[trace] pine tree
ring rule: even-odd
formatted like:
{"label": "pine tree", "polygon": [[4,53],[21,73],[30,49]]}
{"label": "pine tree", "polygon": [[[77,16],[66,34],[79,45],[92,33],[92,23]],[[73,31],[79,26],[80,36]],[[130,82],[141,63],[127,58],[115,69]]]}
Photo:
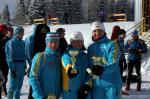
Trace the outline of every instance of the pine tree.
{"label": "pine tree", "polygon": [[34,19],[41,18],[45,18],[46,16],[45,8],[46,10],[44,0],[32,0],[29,6],[28,11],[28,19],[31,24],[33,20]]}
{"label": "pine tree", "polygon": [[6,4],[1,16],[1,18],[4,23],[8,25],[12,25],[10,23],[10,14],[8,5]]}
{"label": "pine tree", "polygon": [[[16,14],[14,18],[14,24],[22,25],[23,24],[27,21],[26,20],[27,9],[25,4],[26,4],[25,0],[16,0],[17,5],[17,9]],[[29,1],[30,0],[28,0],[28,1]]]}
{"label": "pine tree", "polygon": [[73,3],[72,10],[73,14],[72,12],[73,16],[72,17],[72,22],[75,23],[82,23],[83,21],[83,16],[82,12],[83,14],[82,9],[82,5],[81,7],[82,3],[81,0],[74,0]]}

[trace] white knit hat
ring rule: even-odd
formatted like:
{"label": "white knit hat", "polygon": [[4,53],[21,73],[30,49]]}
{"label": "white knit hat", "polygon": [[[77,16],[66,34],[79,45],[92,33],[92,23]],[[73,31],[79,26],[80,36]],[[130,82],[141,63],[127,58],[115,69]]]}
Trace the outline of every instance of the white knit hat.
{"label": "white knit hat", "polygon": [[93,31],[97,29],[100,29],[105,31],[105,28],[103,23],[99,22],[93,22],[91,26],[91,31]]}
{"label": "white knit hat", "polygon": [[76,31],[76,32],[71,33],[70,36],[70,42],[72,42],[74,40],[82,40],[80,41],[84,42],[84,39],[81,32]]}

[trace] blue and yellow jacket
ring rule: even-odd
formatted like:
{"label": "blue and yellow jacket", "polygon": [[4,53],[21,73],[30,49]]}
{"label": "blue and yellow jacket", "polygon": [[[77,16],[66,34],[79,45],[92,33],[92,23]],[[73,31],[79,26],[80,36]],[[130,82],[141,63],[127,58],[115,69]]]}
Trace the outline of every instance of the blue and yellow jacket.
{"label": "blue and yellow jacket", "polygon": [[141,53],[134,54],[132,53],[128,53],[128,60],[141,60],[141,56],[142,54],[147,52],[147,47],[144,41],[140,39],[134,39],[136,40],[130,39],[132,40],[128,40],[126,45],[125,46],[126,51],[127,53],[129,49],[138,49],[139,50],[140,48],[141,52]]}
{"label": "blue and yellow jacket", "polygon": [[95,58],[99,59],[98,64],[104,67],[104,71],[102,75],[98,77],[101,79],[97,79],[93,80],[93,87],[97,87],[97,86],[101,87],[105,87],[114,86],[121,88],[122,86],[122,82],[121,78],[118,64],[120,56],[119,47],[118,49],[118,44],[110,40],[106,37],[106,35],[101,38],[101,39],[96,42],[95,42],[88,47],[88,54],[90,58],[90,62],[91,66],[95,64],[94,61],[96,60],[94,60]]}
{"label": "blue and yellow jacket", "polygon": [[[67,92],[70,90],[72,91],[70,92],[75,92],[76,94],[77,90],[81,87],[81,85],[85,84],[86,80],[87,82],[88,76],[86,72],[87,67],[88,69],[89,64],[89,60],[87,54],[81,50],[72,48],[71,48],[69,49],[63,54],[61,59],[62,61],[63,78],[63,90]],[[67,74],[68,70],[69,67],[76,68],[78,72],[77,76],[73,78],[69,78]],[[76,61],[74,66],[73,67],[73,63],[71,59],[71,55],[68,53],[71,51],[77,51],[78,53],[76,57],[75,56]]]}
{"label": "blue and yellow jacket", "polygon": [[57,99],[60,95],[61,91],[61,63],[60,56],[57,51],[53,51],[49,48],[47,48],[46,47],[45,52],[41,53],[37,53],[34,57],[32,61],[31,72],[30,70],[29,81],[30,85],[32,86],[33,92],[32,96],[36,99],[43,99],[43,97],[52,96],[56,97]]}
{"label": "blue and yellow jacket", "polygon": [[[8,64],[10,70],[12,71],[16,71],[16,70],[20,71],[24,71],[26,65],[26,61],[24,60],[26,60],[25,47],[25,42],[22,40],[16,39],[18,38],[14,35],[12,39],[7,42],[5,48],[6,56],[6,60]],[[17,64],[22,64],[22,66],[21,66]]]}

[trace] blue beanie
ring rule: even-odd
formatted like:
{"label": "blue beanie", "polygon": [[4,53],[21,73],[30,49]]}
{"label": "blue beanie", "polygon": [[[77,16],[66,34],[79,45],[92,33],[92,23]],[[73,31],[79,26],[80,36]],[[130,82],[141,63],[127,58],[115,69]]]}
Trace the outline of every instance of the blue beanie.
{"label": "blue beanie", "polygon": [[131,33],[133,34],[131,35],[138,36],[138,32],[139,31],[135,30]]}
{"label": "blue beanie", "polygon": [[45,38],[46,45],[50,42],[59,42],[60,38],[59,39],[59,34],[55,32],[48,32],[46,35],[46,40]]}
{"label": "blue beanie", "polygon": [[21,33],[24,33],[24,31],[23,27],[19,26],[15,26],[13,27],[14,33],[14,35]]}

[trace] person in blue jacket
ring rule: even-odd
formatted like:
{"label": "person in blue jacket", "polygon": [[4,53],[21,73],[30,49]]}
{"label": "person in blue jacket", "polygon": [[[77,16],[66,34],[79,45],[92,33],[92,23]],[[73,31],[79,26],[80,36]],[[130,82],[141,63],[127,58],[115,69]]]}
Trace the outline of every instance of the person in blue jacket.
{"label": "person in blue jacket", "polygon": [[46,47],[44,52],[40,52],[35,55],[32,61],[32,64],[29,76],[29,82],[31,86],[33,91],[32,95],[34,98],[35,99],[59,99],[61,91],[61,62],[60,55],[58,50],[59,44],[59,35],[57,33],[53,33],[49,32],[46,36],[45,43],[46,43]]}
{"label": "person in blue jacket", "polygon": [[133,67],[135,67],[137,75],[137,91],[141,91],[141,71],[140,73],[141,67],[141,58],[142,54],[146,53],[147,51],[147,47],[144,41],[140,39],[139,39],[138,35],[138,31],[136,30],[132,32],[132,39],[128,40],[126,46],[125,44],[125,48],[128,53],[128,72],[126,84],[126,88],[124,89],[129,90],[130,90],[130,83],[132,75],[133,69]]}
{"label": "person in blue jacket", "polygon": [[88,74],[87,76],[86,69],[88,68],[89,64],[88,57],[86,53],[84,51],[85,49],[84,44],[84,40],[82,35],[81,32],[75,32],[70,35],[70,44],[67,49],[67,50],[63,55],[61,59],[62,60],[63,80],[63,94],[62,98],[65,99],[86,99],[88,95],[88,93],[86,94],[84,94],[84,89],[86,87],[87,90],[85,90],[86,91],[90,91],[90,85],[86,84],[87,78],[88,80]]}
{"label": "person in blue jacket", "polygon": [[104,26],[104,24],[100,22],[93,22],[91,27],[92,33],[92,39],[94,42],[88,48],[88,54],[90,58],[91,71],[95,77],[93,79],[92,94],[92,98],[95,99],[119,99],[121,98],[122,82],[120,74],[120,72],[118,64],[120,56],[120,53],[118,49],[118,44],[115,43],[107,38]]}
{"label": "person in blue jacket", "polygon": [[8,64],[9,70],[9,80],[8,95],[8,99],[20,99],[20,91],[22,87],[23,83],[24,76],[26,64],[25,46],[25,42],[22,39],[24,34],[24,30],[23,27],[19,26],[15,26],[14,29],[14,34],[13,38],[6,43],[5,51],[6,53],[6,60]]}
{"label": "person in blue jacket", "polygon": [[[33,27],[33,30],[32,35],[31,35],[25,39],[26,52],[27,60],[29,67],[27,72],[27,76],[29,76],[30,68],[31,68],[32,60],[35,54],[39,52],[43,52],[44,51],[46,46],[45,42],[45,38],[47,33],[50,32],[50,28],[45,24],[38,24],[40,25],[35,25],[31,26]],[[32,89],[30,86],[29,91],[28,99],[33,99],[32,94]]]}

